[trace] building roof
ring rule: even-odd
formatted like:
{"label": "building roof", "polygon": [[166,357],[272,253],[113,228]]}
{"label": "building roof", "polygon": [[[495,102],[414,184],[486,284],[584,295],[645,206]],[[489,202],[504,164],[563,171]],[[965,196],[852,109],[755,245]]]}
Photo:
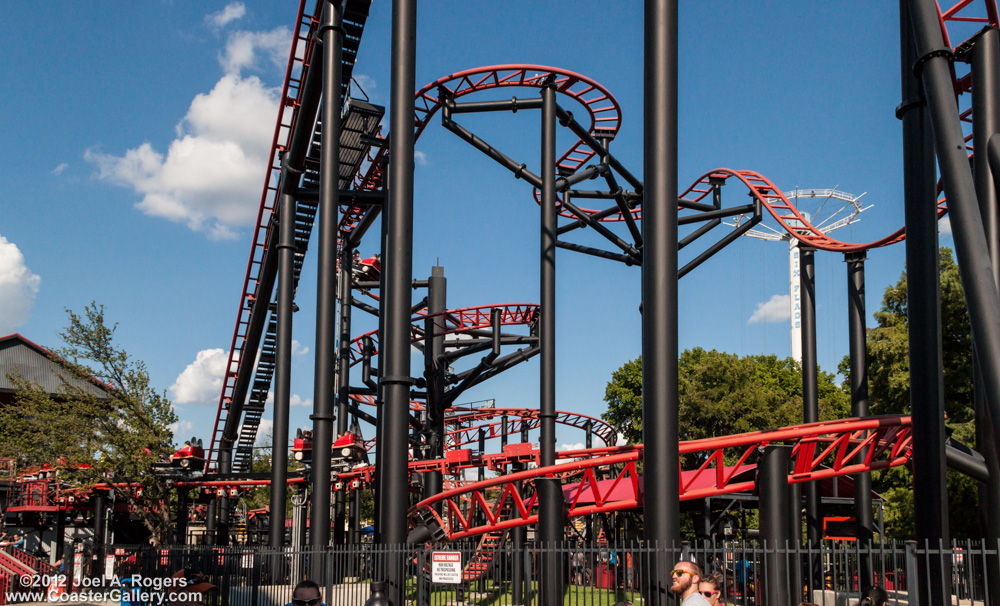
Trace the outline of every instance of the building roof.
{"label": "building roof", "polygon": [[16,390],[10,376],[19,375],[28,381],[38,385],[49,394],[63,394],[67,385],[71,387],[78,388],[100,398],[111,398],[108,390],[101,387],[98,381],[82,379],[74,376],[58,363],[61,358],[19,334],[15,333],[0,338],[0,393],[12,393]]}

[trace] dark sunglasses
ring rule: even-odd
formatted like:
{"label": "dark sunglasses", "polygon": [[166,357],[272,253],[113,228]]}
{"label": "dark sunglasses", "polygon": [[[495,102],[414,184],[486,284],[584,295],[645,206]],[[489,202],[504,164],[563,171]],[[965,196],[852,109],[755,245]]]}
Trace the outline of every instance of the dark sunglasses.
{"label": "dark sunglasses", "polygon": [[675,569],[671,571],[671,575],[674,576],[680,577],[684,575],[685,574],[692,574],[688,571],[679,569]]}
{"label": "dark sunglasses", "polygon": [[704,596],[704,597],[709,598],[719,593],[719,590],[716,590],[712,591],[700,591],[699,593]]}
{"label": "dark sunglasses", "polygon": [[306,600],[293,598],[291,603],[295,606],[315,606],[321,602],[321,597],[317,597],[312,599]]}

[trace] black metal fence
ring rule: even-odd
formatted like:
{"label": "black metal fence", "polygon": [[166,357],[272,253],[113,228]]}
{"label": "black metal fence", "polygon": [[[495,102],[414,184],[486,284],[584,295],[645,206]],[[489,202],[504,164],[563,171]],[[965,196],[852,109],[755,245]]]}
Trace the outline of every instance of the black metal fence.
{"label": "black metal fence", "polygon": [[[481,606],[533,605],[542,603],[541,587],[562,584],[564,605],[611,606],[629,602],[640,606],[643,593],[657,571],[670,571],[677,559],[695,560],[707,573],[718,573],[722,602],[744,606],[769,603],[766,598],[781,582],[789,602],[846,603],[845,598],[856,597],[868,580],[889,592],[890,604],[910,604],[914,589],[933,574],[941,574],[954,604],[995,604],[1000,596],[990,596],[986,570],[997,562],[998,546],[985,547],[980,541],[956,542],[949,548],[920,548],[914,543],[880,543],[866,550],[855,541],[826,541],[812,549],[773,549],[756,541],[686,542],[674,550],[652,548],[641,544],[603,545],[568,543],[551,550],[530,543],[522,550],[514,550],[509,542],[487,547],[473,543],[395,547],[364,545],[333,547],[320,551],[239,546],[158,548],[109,545],[106,566],[95,566],[91,574],[120,583],[125,600],[136,606],[150,606],[169,601],[162,587],[166,578],[201,573],[218,588],[205,595],[206,606],[282,606],[291,602],[292,588],[301,580],[312,577],[321,587],[327,606],[362,606],[369,597],[372,580],[381,580],[390,561],[405,572],[404,596],[408,604],[434,606],[461,604]],[[544,577],[546,555],[555,556],[559,578]]]}

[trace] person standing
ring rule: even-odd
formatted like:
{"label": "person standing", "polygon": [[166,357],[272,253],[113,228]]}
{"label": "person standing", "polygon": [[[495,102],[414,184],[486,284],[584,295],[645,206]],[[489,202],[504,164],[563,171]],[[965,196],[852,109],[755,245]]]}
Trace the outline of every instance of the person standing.
{"label": "person standing", "polygon": [[711,606],[708,600],[699,593],[699,585],[702,575],[701,567],[695,562],[681,560],[675,564],[674,568],[671,572],[673,581],[669,591],[681,597],[681,606]]}

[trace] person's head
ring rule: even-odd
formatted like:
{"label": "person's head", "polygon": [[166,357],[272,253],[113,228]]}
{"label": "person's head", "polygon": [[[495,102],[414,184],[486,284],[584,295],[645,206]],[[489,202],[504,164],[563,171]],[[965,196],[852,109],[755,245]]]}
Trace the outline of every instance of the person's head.
{"label": "person's head", "polygon": [[882,588],[875,586],[871,586],[866,588],[862,591],[861,598],[859,602],[859,606],[885,606],[888,600],[888,595]]}
{"label": "person's head", "polygon": [[319,606],[322,600],[319,586],[316,582],[307,579],[298,583],[294,589],[292,595],[292,606]]}
{"label": "person's head", "polygon": [[702,572],[700,567],[696,562],[682,560],[675,564],[672,574],[672,583],[670,591],[684,598],[698,591],[698,587],[702,576]]}
{"label": "person's head", "polygon": [[711,606],[717,606],[721,597],[722,578],[719,572],[714,572],[701,579],[698,585],[698,591],[707,599]]}
{"label": "person's head", "polygon": [[178,580],[183,579],[183,583],[177,583],[169,588],[178,597],[172,601],[173,606],[202,606],[204,602],[204,594],[219,589],[214,584],[210,583],[205,575],[195,567],[190,567],[179,570],[171,577]]}

